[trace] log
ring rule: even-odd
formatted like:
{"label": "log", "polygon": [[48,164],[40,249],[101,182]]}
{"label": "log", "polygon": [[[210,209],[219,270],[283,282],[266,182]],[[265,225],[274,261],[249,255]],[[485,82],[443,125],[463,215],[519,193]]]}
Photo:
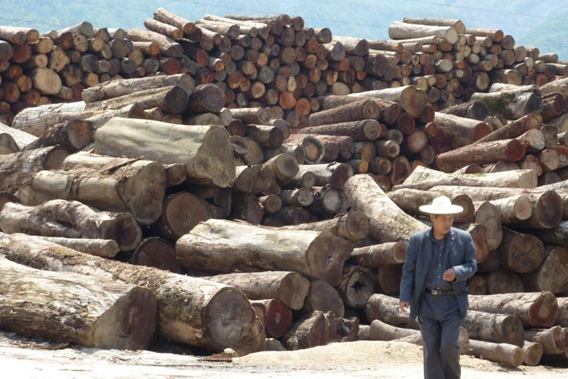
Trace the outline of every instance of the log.
{"label": "log", "polygon": [[512,293],[519,292],[523,292],[523,284],[521,280],[518,275],[514,272],[509,270],[500,268],[496,271],[490,273],[486,276],[488,293],[491,294]]}
{"label": "log", "polygon": [[522,348],[514,345],[503,343],[495,343],[475,340],[471,339],[469,345],[468,354],[473,355],[479,358],[483,358],[488,360],[506,364],[515,368],[521,365],[523,358]]}
{"label": "log", "polygon": [[196,87],[193,94],[190,98],[186,110],[195,113],[199,113],[212,112],[216,113],[220,112],[224,105],[225,101],[225,94],[219,87],[213,84],[203,84]]}
{"label": "log", "polygon": [[311,172],[316,176],[315,185],[322,186],[331,185],[331,187],[339,190],[343,189],[348,179],[353,176],[353,171],[350,165],[342,163],[332,163],[330,164],[304,165],[300,165],[298,175],[302,176],[307,173]]}
{"label": "log", "polygon": [[558,325],[548,329],[534,330],[528,330],[525,332],[527,341],[540,343],[543,348],[543,353],[546,355],[562,354],[565,350],[568,342],[568,337],[562,327]]}
{"label": "log", "polygon": [[445,39],[451,44],[458,42],[459,36],[458,31],[452,26],[436,26],[415,24],[411,24],[403,22],[393,22],[389,27],[388,31],[389,33],[389,37],[395,40],[400,40],[430,36],[434,36]]}
{"label": "log", "polygon": [[516,315],[521,321],[524,327],[549,327],[554,325],[558,312],[558,304],[555,296],[550,292],[540,292],[538,293],[519,293],[507,294],[485,295],[469,295],[470,310],[483,311],[483,312],[505,314]]}
{"label": "log", "polygon": [[523,364],[530,366],[538,366],[543,355],[543,348],[540,343],[536,342],[525,341],[525,342],[522,348],[523,352]]}
{"label": "log", "polygon": [[130,29],[126,31],[126,37],[133,41],[150,42],[157,42],[160,47],[160,53],[169,57],[175,58],[179,58],[182,56],[183,50],[182,46],[178,43],[175,42],[166,36],[149,30]]}
{"label": "log", "polygon": [[142,232],[135,220],[129,213],[117,213],[101,212],[75,201],[51,200],[35,207],[27,206],[15,203],[6,203],[0,213],[0,227],[4,233],[23,233],[34,235],[74,238],[101,239],[108,239],[116,241],[121,251],[129,251],[134,250],[141,240]]}
{"label": "log", "polygon": [[31,238],[39,239],[51,242],[87,254],[107,258],[113,258],[118,254],[120,250],[116,241],[109,239],[94,239],[74,238],[56,237],[34,236],[28,236]]}
{"label": "log", "polygon": [[529,197],[522,195],[518,195],[501,199],[493,200],[490,202],[498,208],[501,215],[501,221],[503,225],[512,224],[529,219],[532,214],[532,206]]}
{"label": "log", "polygon": [[158,303],[158,318],[157,335],[161,338],[218,352],[230,347],[242,355],[263,349],[265,337],[262,326],[255,317],[254,311],[243,293],[235,288],[188,276],[183,276],[152,268],[131,265],[83,254],[61,246],[44,241],[31,242],[26,236],[0,234],[0,253],[9,259],[39,269],[73,272],[91,276],[97,280],[111,277],[130,284],[144,286],[152,291]]}
{"label": "log", "polygon": [[264,210],[260,203],[259,199],[256,196],[248,194],[235,194],[233,200],[233,206],[229,215],[231,219],[244,221],[250,224],[254,224],[256,225],[260,224],[264,216]]}
{"label": "log", "polygon": [[181,274],[181,266],[177,263],[174,245],[158,237],[151,237],[143,240],[133,253],[129,261],[132,264],[152,267],[171,272]]}
{"label": "log", "polygon": [[82,93],[82,99],[87,103],[92,103],[98,101],[114,98],[134,93],[134,92],[146,90],[159,87],[178,86],[185,90],[188,96],[191,96],[195,88],[195,83],[192,77],[186,74],[157,76],[141,78],[114,80],[109,82],[105,82],[95,86],[85,89]]}
{"label": "log", "polygon": [[[342,205],[342,198],[340,192],[332,188],[328,185],[321,187],[313,187],[314,199],[313,203],[309,206],[309,211],[313,214],[322,218],[325,218],[339,213]],[[307,219],[300,223],[308,223]]]}
{"label": "log", "polygon": [[30,184],[34,174],[44,170],[56,169],[60,168],[63,161],[69,154],[66,150],[58,146],[54,146],[33,150],[2,155],[0,155],[0,175],[3,179],[0,184],[0,190],[14,194],[20,187]]}
{"label": "log", "polygon": [[558,302],[559,310],[557,320],[557,324],[558,324],[564,327],[568,327],[568,297],[558,297]]}
{"label": "log", "polygon": [[370,227],[370,235],[376,240],[380,242],[395,242],[401,240],[406,240],[415,232],[426,229],[426,225],[403,212],[383,191],[368,175],[355,175],[346,182],[345,187],[345,192],[350,202],[355,210],[363,211],[369,217]]}
{"label": "log", "polygon": [[[212,219],[200,224],[177,241],[176,249],[180,263],[185,267],[216,273],[231,272],[236,268],[242,271],[272,270],[276,269],[296,271],[310,277],[325,280],[332,284],[337,284],[340,280],[344,262],[349,256],[353,248],[351,244],[327,231],[320,232],[295,230],[291,231],[265,228],[244,223]],[[294,245],[282,242],[287,240],[294,241]],[[215,240],[209,239],[216,234]]]}
{"label": "log", "polygon": [[344,317],[345,309],[342,297],[339,295],[338,291],[327,282],[320,280],[311,281],[309,291],[305,301],[304,307],[301,310],[303,314],[308,314],[314,311],[329,312],[333,313],[336,317]]}
{"label": "log", "polygon": [[[427,191],[408,189],[401,189],[394,191],[390,191],[387,195],[396,205],[406,213],[417,216],[425,216],[426,214],[419,210],[419,207],[423,205],[431,204],[434,198],[441,196],[442,194],[431,190]],[[450,197],[451,203],[462,207],[463,211],[454,215],[454,222],[459,223],[468,223],[472,221],[474,217],[474,208],[473,201],[466,195]]]}
{"label": "log", "polygon": [[291,134],[284,142],[285,145],[290,145],[301,146],[304,152],[305,163],[316,164],[322,160],[324,156],[324,145],[317,137],[301,133],[297,133],[295,134]]}
{"label": "log", "polygon": [[196,29],[195,24],[175,14],[168,11],[161,7],[154,11],[153,13],[156,20],[169,24],[178,28],[182,30],[184,34],[190,34],[194,33]]}
{"label": "log", "polygon": [[338,123],[371,119],[376,119],[380,118],[380,108],[374,101],[368,100],[360,100],[362,101],[350,103],[334,108],[311,114],[309,120],[310,126],[314,126]]}
{"label": "log", "polygon": [[476,143],[480,143],[499,140],[516,138],[522,135],[528,131],[534,129],[541,129],[542,122],[534,115],[527,115],[507,124],[475,142]]}
{"label": "log", "polygon": [[[401,107],[396,103],[391,101],[385,100],[379,98],[367,97],[367,99],[371,99],[379,106],[380,112],[380,120],[387,124],[394,124],[398,120],[401,111]],[[344,96],[328,95],[323,98],[323,105],[324,109],[331,109],[347,104],[354,102],[360,101],[361,99],[357,97]]]}
{"label": "log", "polygon": [[439,112],[441,113],[454,115],[460,117],[472,119],[482,121],[486,119],[488,115],[488,109],[484,102],[475,100],[443,109]]}
{"label": "log", "polygon": [[361,121],[343,122],[301,128],[302,133],[309,133],[323,135],[350,136],[354,142],[373,141],[381,137],[386,129],[386,127],[375,120],[359,120]]}
{"label": "log", "polygon": [[540,265],[544,258],[544,245],[539,239],[532,235],[519,233],[503,227],[503,238],[498,250],[502,265],[505,267],[518,273],[527,273],[535,271]]}
{"label": "log", "polygon": [[235,287],[242,291],[250,300],[275,299],[291,309],[298,310],[303,307],[310,288],[310,282],[303,276],[295,272],[277,271],[266,271],[268,272],[250,273],[238,273],[210,276],[203,278],[211,281]]}
{"label": "log", "polygon": [[370,270],[357,266],[345,266],[343,278],[337,287],[337,289],[342,298],[345,305],[354,308],[364,308],[371,296],[375,291],[373,278],[371,275]]}
{"label": "log", "polygon": [[169,37],[177,41],[183,37],[184,33],[182,30],[174,26],[152,19],[146,19],[144,22],[144,26],[148,29],[152,31]]}
{"label": "log", "polygon": [[296,176],[299,172],[299,166],[296,159],[292,155],[284,153],[276,156],[270,159],[264,163],[264,167],[269,168],[274,174],[276,181],[280,184],[286,184]]}
{"label": "log", "polygon": [[[522,170],[493,173],[466,174],[454,173],[446,173],[420,166],[415,169],[409,177],[400,185],[393,187],[393,190],[405,189],[414,189],[426,191],[438,186],[490,187],[514,188],[517,186],[520,188],[535,188],[537,184],[536,174],[531,170]],[[475,202],[479,197],[472,198]]]}
{"label": "log", "polygon": [[75,152],[84,148],[92,142],[94,132],[92,123],[88,121],[72,120],[73,121],[65,122],[52,128],[29,144],[25,146],[22,150],[27,151],[52,146],[58,145],[70,152]]}
{"label": "log", "polygon": [[263,125],[251,125],[246,126],[246,136],[252,138],[260,144],[261,146],[271,148],[276,148],[280,147],[283,143],[284,139],[284,135],[281,129],[275,126]]}
{"label": "log", "polygon": [[471,144],[481,139],[491,133],[491,129],[486,123],[457,116],[450,114],[436,113],[434,120],[435,123],[449,135],[453,148],[463,147]]}
{"label": "log", "polygon": [[426,18],[428,19],[422,18],[410,18],[406,17],[402,19],[404,23],[413,24],[425,25],[436,26],[450,26],[454,27],[459,34],[466,34],[466,29],[462,21],[457,19],[438,19]]}
{"label": "log", "polygon": [[289,330],[292,324],[293,316],[291,309],[278,300],[274,299],[267,299],[261,300],[252,301],[253,308],[256,305],[261,305],[265,308],[264,322],[266,334],[268,337],[277,338],[283,337]]}
{"label": "log", "polygon": [[253,165],[249,166],[237,166],[236,171],[236,178],[232,186],[235,189],[244,193],[255,194],[262,192],[267,191],[275,180],[274,173],[270,168],[259,165]]}
{"label": "log", "polygon": [[0,318],[1,328],[30,337],[38,337],[77,344],[87,347],[114,349],[143,350],[148,347],[155,331],[157,318],[157,302],[151,290],[131,284],[120,283],[110,279],[95,278],[74,273],[61,272],[57,273],[30,268],[10,261],[3,256],[0,258],[2,306],[5,311]]}
{"label": "log", "polygon": [[282,338],[282,342],[285,348],[289,350],[295,350],[308,348],[325,345],[332,342],[337,342],[339,338],[337,331],[338,324],[334,313],[324,313],[320,311],[315,311],[293,324],[289,332]]}
{"label": "log", "polygon": [[555,246],[549,246],[544,249],[542,263],[535,272],[529,274],[523,278],[526,290],[535,291],[549,291],[557,295],[560,295],[568,291],[568,281],[566,269],[568,266],[568,249]]}
{"label": "log", "polygon": [[338,236],[345,238],[353,242],[366,238],[369,232],[369,221],[367,217],[363,212],[356,211],[352,211],[329,220],[324,220],[320,221],[282,227],[281,229],[292,230],[307,230],[322,231],[327,230]]}
{"label": "log", "polygon": [[517,139],[510,139],[508,140],[503,140],[480,143],[466,146],[447,152],[441,154],[436,157],[436,163],[441,170],[447,172],[452,172],[462,167],[472,164],[484,164],[496,162],[500,160],[511,162],[516,162],[520,160],[524,157],[526,149],[526,145],[521,144]]}
{"label": "log", "polygon": [[368,322],[373,322],[377,320],[392,326],[401,327],[417,330],[419,329],[419,322],[416,320],[410,320],[408,314],[401,313],[399,309],[398,299],[387,295],[376,293],[370,297],[366,307],[366,314]]}
{"label": "log", "polygon": [[36,29],[18,27],[6,26],[0,26],[0,39],[11,43],[17,45],[21,45],[27,42],[31,44],[38,41],[39,37],[39,33]]}
{"label": "log", "polygon": [[359,98],[365,98],[369,97],[382,99],[398,103],[402,108],[405,111],[412,117],[420,117],[420,116],[426,107],[428,100],[427,94],[413,86],[402,86],[402,87],[379,90],[359,92],[348,95],[348,97]]}
{"label": "log", "polygon": [[[149,120],[139,120],[120,118],[113,118],[95,132],[95,153],[113,156],[126,156],[131,158],[140,157],[164,163],[182,163],[186,166],[188,180],[195,183],[227,187],[235,178],[235,167],[230,147],[229,135],[224,127],[215,125],[209,126],[196,126],[189,128],[178,125]],[[170,138],[172,142],[166,145],[161,144],[164,138]]]}
{"label": "log", "polygon": [[206,202],[195,195],[188,192],[177,192],[166,197],[163,202],[162,208],[162,212],[159,219],[153,226],[160,236],[171,241],[175,241],[182,236],[187,233],[201,221],[205,221],[211,217],[211,213]]}
{"label": "log", "polygon": [[[130,211],[139,222],[146,225],[150,224],[157,220],[161,213],[163,198],[167,181],[166,173],[162,165],[156,162],[99,156],[85,153],[76,153],[65,160],[62,167],[66,171],[42,171],[36,174],[31,182],[31,189],[52,198],[71,200],[77,200],[102,210],[125,211]],[[107,171],[111,168],[115,169],[111,172]]]}
{"label": "log", "polygon": [[30,73],[30,78],[32,79],[33,87],[38,90],[41,94],[46,95],[54,95],[59,93],[61,89],[62,83],[60,78],[55,71],[48,68],[43,68],[39,67],[41,68],[37,68]]}
{"label": "log", "polygon": [[289,206],[302,207],[307,207],[311,205],[314,200],[314,196],[311,189],[305,188],[297,188],[299,189],[283,190],[281,191],[280,196],[282,204]]}
{"label": "log", "polygon": [[352,264],[368,268],[379,268],[388,265],[396,265],[404,263],[406,259],[406,255],[407,243],[400,241],[398,242],[390,242],[362,247],[358,247],[354,249],[348,262]]}
{"label": "log", "polygon": [[539,93],[531,92],[523,92],[503,91],[505,92],[483,93],[474,93],[470,99],[483,101],[487,106],[490,114],[494,115],[499,114],[508,119],[516,120],[524,116],[542,109],[542,100]]}
{"label": "log", "polygon": [[497,343],[505,343],[522,347],[525,340],[525,335],[522,323],[516,316],[499,314],[495,314],[470,310],[467,314],[462,324],[469,334],[470,338],[483,341]]}

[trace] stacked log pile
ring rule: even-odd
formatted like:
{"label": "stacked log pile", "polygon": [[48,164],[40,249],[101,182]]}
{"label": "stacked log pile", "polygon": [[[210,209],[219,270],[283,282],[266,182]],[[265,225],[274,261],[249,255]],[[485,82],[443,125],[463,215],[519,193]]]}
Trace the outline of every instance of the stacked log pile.
{"label": "stacked log pile", "polygon": [[[61,65],[60,76],[73,71],[81,80],[73,90],[75,102],[45,94],[36,105],[13,101],[0,128],[0,256],[3,271],[30,273],[14,275],[9,292],[2,294],[13,316],[26,311],[14,300],[23,286],[53,283],[54,288],[81,275],[102,279],[98,288],[85,278],[85,296],[98,300],[99,310],[86,309],[71,295],[68,301],[88,320],[85,334],[72,335],[62,321],[56,334],[39,321],[34,331],[14,317],[0,317],[0,328],[90,346],[146,349],[155,331],[156,337],[216,352],[230,347],[240,354],[271,348],[297,349],[356,339],[396,339],[421,344],[416,324],[397,311],[399,285],[409,235],[429,227],[429,221],[417,208],[444,194],[465,209],[455,217],[456,226],[473,234],[479,271],[469,282],[471,310],[462,333],[462,351],[512,365],[537,364],[542,356],[558,359],[568,353],[568,217],[566,109],[568,79],[560,78],[560,65],[547,55],[538,60],[538,49],[515,48],[513,38],[492,30],[468,30],[458,21],[407,19],[388,28],[393,41],[371,41],[332,36],[328,29],[306,29],[300,16],[208,16],[193,23],[159,8],[145,24],[149,31],[92,30],[87,23],[40,38],[54,42],[48,62],[79,54],[80,61]],[[146,301],[142,335],[133,335],[128,343],[114,340],[119,330],[92,327],[93,322],[108,323],[125,313],[138,314],[141,303],[132,296]],[[35,52],[34,33],[0,28],[1,48],[27,46]],[[85,70],[84,65],[105,65],[104,61],[118,60],[123,74]],[[32,317],[50,314],[57,321],[67,316],[40,302]],[[101,50],[80,52],[81,40],[96,46],[101,39]],[[62,46],[68,32],[78,44],[64,50]],[[14,58],[7,58],[8,69],[18,65]],[[103,57],[107,45],[115,56]]]}

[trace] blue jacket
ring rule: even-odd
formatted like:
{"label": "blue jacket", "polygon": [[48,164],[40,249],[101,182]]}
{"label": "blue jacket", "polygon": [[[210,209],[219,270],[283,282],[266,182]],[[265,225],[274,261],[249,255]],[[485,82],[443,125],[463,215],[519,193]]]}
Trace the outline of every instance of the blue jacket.
{"label": "blue jacket", "polygon": [[[410,302],[410,318],[414,321],[419,314],[420,301],[427,284],[429,269],[434,260],[434,253],[430,239],[432,228],[414,234],[410,237],[407,250],[407,258],[404,265],[400,289],[400,301]],[[472,276],[477,270],[473,240],[469,233],[452,227],[450,231],[450,235],[444,251],[447,252],[448,265],[455,270],[456,278],[452,285],[452,289],[458,291],[468,291],[466,280]],[[468,307],[468,295],[457,295],[458,302],[461,314],[465,317]]]}

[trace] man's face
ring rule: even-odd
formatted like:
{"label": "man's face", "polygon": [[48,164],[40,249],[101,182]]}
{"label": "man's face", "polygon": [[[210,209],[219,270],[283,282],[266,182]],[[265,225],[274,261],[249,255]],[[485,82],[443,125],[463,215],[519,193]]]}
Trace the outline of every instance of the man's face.
{"label": "man's face", "polygon": [[451,228],[453,224],[454,219],[453,215],[430,215],[430,218],[433,223],[433,225],[434,229],[437,233],[446,235],[445,234],[449,233]]}

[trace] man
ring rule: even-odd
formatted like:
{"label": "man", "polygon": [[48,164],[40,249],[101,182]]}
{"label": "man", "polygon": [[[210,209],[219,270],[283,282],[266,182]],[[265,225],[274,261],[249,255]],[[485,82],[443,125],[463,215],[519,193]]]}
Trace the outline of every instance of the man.
{"label": "man", "polygon": [[477,268],[473,240],[469,233],[452,227],[454,214],[462,212],[463,208],[452,204],[449,198],[442,196],[434,199],[432,204],[421,206],[420,210],[429,214],[433,225],[430,229],[413,234],[409,240],[406,261],[404,265],[400,291],[400,310],[404,313],[409,305],[411,320],[418,318],[423,339],[424,374],[426,379],[459,379],[461,375],[459,359],[460,352],[458,342],[459,330],[468,308],[467,286],[465,281],[474,274]]}

